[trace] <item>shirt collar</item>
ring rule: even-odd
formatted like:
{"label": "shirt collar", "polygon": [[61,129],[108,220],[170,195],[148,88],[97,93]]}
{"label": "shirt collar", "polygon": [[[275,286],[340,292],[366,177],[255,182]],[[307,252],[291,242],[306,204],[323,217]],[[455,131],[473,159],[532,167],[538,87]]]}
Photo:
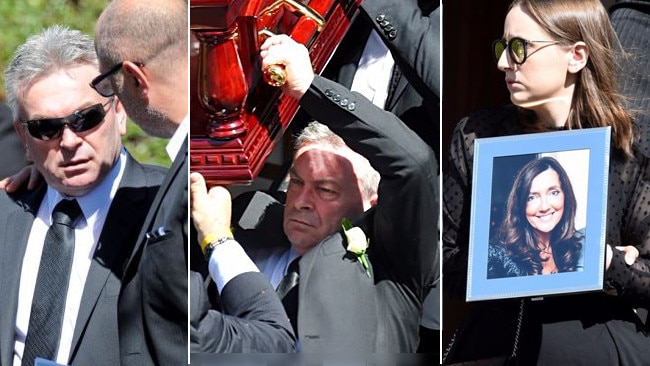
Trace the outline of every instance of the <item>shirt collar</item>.
{"label": "shirt collar", "polygon": [[188,133],[189,125],[189,115],[186,115],[176,130],[166,146],[166,150],[172,162],[174,161],[184,142],[186,142],[186,137]]}

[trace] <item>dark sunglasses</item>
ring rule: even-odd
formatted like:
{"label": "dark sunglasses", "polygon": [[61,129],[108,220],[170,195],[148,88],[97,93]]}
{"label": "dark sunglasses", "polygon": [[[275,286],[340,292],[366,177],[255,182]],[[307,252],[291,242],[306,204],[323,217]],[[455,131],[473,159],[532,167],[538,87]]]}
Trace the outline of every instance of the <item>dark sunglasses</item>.
{"label": "dark sunglasses", "polygon": [[512,61],[516,64],[520,65],[524,63],[529,55],[533,55],[528,53],[528,45],[532,43],[545,43],[556,44],[560,41],[538,41],[526,40],[518,37],[514,37],[507,42],[503,39],[497,39],[492,43],[492,47],[495,59],[497,64],[506,48]]}
{"label": "dark sunglasses", "polygon": [[[112,97],[115,93],[110,82],[109,77],[117,72],[122,68],[124,61],[122,61],[112,67],[107,71],[103,73],[96,77],[91,81],[90,86],[103,97]],[[136,62],[132,63],[139,67],[145,67],[144,63]]]}
{"label": "dark sunglasses", "polygon": [[58,138],[62,135],[64,126],[67,126],[76,133],[87,131],[94,128],[102,122],[106,114],[105,107],[114,100],[112,98],[105,104],[99,103],[94,105],[77,111],[66,117],[58,118],[48,118],[25,121],[20,123],[26,126],[31,136],[41,140],[49,140]]}

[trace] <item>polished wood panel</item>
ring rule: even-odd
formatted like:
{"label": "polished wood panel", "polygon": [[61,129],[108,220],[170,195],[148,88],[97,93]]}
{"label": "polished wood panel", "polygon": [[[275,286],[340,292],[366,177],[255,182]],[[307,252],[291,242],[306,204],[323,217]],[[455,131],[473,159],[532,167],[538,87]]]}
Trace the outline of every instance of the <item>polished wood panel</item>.
{"label": "polished wood panel", "polygon": [[[190,170],[202,172],[210,186],[218,184],[249,183],[259,174],[267,157],[297,112],[298,102],[283,94],[279,88],[271,86],[263,81],[258,48],[269,34],[285,33],[308,47],[315,72],[320,73],[348,28],[351,20],[361,0],[314,0],[308,1],[286,0],[190,0],[190,26],[193,36],[191,59],[191,91]],[[318,20],[319,16],[325,20],[324,26]]]}

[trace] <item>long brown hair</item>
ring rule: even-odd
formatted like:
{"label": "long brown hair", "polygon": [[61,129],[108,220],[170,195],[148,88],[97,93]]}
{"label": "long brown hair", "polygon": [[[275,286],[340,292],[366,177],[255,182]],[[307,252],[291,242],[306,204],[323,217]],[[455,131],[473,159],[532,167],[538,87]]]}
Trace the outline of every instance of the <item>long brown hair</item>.
{"label": "long brown hair", "polygon": [[616,54],[624,55],[622,49],[605,9],[599,0],[570,1],[566,0],[513,0],[509,9],[519,5],[526,8],[541,27],[562,44],[572,45],[580,41],[586,43],[589,53],[587,64],[578,74],[570,111],[566,125],[568,129],[612,126],[613,145],[623,151],[628,157],[632,157],[633,132],[632,113],[623,107],[623,98],[619,93],[616,86],[617,76]]}

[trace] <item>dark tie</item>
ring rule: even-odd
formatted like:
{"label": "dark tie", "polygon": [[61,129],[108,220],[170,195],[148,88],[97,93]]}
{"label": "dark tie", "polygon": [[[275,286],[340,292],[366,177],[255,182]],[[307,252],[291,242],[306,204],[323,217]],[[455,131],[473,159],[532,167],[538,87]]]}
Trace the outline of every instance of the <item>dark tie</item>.
{"label": "dark tie", "polygon": [[48,230],[45,239],[32,304],[27,335],[22,360],[22,366],[32,366],[36,357],[54,360],[58,349],[59,341],[74,250],[75,241],[74,226],[81,213],[80,208],[76,200],[62,200],[54,209],[52,213],[52,224]]}
{"label": "dark tie", "polygon": [[385,105],[386,105],[385,109],[389,107],[393,102],[393,98],[395,98],[395,92],[397,91],[397,87],[399,83],[402,76],[402,73],[397,64],[394,64],[393,68],[390,81]]}
{"label": "dark tie", "polygon": [[276,290],[277,293],[282,302],[288,317],[294,329],[294,333],[298,335],[297,320],[298,309],[299,277],[299,262],[301,257],[297,257],[288,265],[287,273],[280,282]]}

